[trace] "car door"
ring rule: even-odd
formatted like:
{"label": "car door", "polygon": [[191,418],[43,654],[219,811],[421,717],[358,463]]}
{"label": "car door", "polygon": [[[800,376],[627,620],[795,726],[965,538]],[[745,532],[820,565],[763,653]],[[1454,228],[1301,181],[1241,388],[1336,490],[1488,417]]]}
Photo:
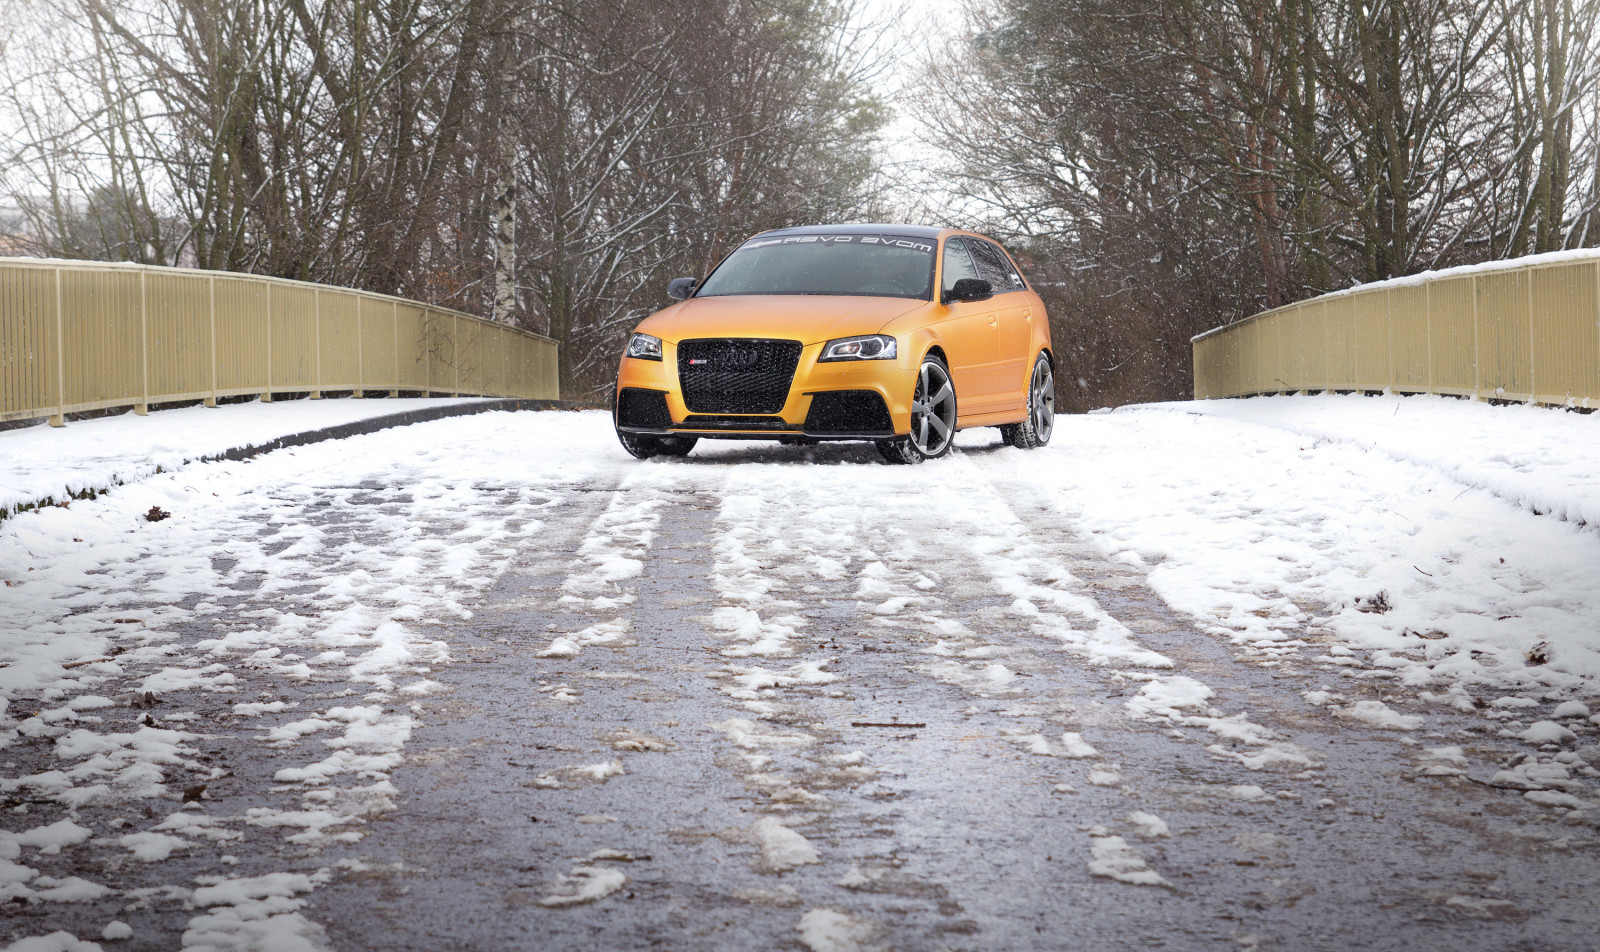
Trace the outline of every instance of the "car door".
{"label": "car door", "polygon": [[993,307],[997,326],[997,351],[993,384],[995,410],[1021,407],[1026,400],[1028,376],[1031,369],[1034,309],[1024,281],[1004,251],[990,241],[969,237],[966,242],[980,276],[994,285],[995,297],[990,303]]}
{"label": "car door", "polygon": [[[958,413],[986,412],[993,404],[996,387],[995,363],[998,355],[998,330],[991,301],[948,303],[946,316],[939,324],[940,333],[945,342],[952,377],[957,393]],[[961,237],[946,240],[941,267],[941,301],[959,279],[981,277]]]}

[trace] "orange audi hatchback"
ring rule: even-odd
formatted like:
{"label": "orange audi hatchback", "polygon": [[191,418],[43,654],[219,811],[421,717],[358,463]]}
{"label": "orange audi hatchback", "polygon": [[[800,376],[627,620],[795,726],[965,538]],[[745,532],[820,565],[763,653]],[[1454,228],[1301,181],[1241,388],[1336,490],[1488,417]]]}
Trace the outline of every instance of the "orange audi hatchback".
{"label": "orange audi hatchback", "polygon": [[997,425],[1008,443],[1023,449],[1042,446],[1052,435],[1054,411],[1053,361],[1046,309],[1006,252],[990,239],[969,232],[904,225],[803,226],[764,233],[743,242],[702,281],[681,277],[670,282],[667,294],[678,302],[640,322],[628,343],[617,378],[614,421],[621,444],[636,457],[687,455],[699,439],[774,439],[794,443],[834,440],[874,441],[890,463],[915,463],[947,454],[958,429]]}

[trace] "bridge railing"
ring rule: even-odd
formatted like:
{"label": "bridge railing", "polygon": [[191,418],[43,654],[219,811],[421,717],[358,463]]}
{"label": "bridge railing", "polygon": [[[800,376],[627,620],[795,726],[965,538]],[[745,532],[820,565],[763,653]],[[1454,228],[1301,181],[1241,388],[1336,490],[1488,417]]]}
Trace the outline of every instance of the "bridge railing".
{"label": "bridge railing", "polygon": [[65,413],[125,406],[143,414],[151,404],[242,395],[298,393],[401,391],[546,399],[558,399],[558,343],[550,339],[462,313],[389,296],[262,276],[127,264],[0,258],[0,421],[44,417],[59,425]]}
{"label": "bridge railing", "polygon": [[1362,286],[1288,305],[1197,336],[1193,340],[1196,399],[1316,390],[1436,393],[1579,407],[1600,407],[1600,252],[1589,250],[1550,254],[1424,274]]}

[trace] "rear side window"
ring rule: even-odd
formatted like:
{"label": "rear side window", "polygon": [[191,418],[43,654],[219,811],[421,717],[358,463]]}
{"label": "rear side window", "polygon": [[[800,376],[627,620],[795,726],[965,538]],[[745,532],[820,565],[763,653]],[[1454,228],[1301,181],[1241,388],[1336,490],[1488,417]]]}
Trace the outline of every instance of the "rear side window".
{"label": "rear side window", "polygon": [[987,241],[979,239],[967,239],[967,244],[975,261],[980,277],[989,281],[997,294],[1025,289],[1025,284],[1005,254],[995,245]]}

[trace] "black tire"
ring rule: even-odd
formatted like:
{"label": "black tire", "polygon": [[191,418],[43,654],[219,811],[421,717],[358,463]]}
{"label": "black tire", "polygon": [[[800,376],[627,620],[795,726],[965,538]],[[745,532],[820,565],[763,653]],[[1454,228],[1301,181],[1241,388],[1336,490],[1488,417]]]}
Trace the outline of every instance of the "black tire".
{"label": "black tire", "polygon": [[638,459],[647,459],[657,456],[683,457],[688,455],[698,441],[698,437],[672,436],[654,436],[628,433],[618,430],[617,434],[619,441],[628,453]]}
{"label": "black tire", "polygon": [[1053,432],[1054,408],[1054,388],[1053,373],[1046,355],[1041,352],[1036,359],[1030,379],[1028,399],[1028,417],[1021,423],[1000,426],[1004,442],[1021,449],[1033,449],[1047,445]]}
{"label": "black tire", "polygon": [[898,437],[893,439],[877,440],[876,445],[884,461],[891,464],[913,464],[922,462],[924,458],[912,448],[908,437]]}
{"label": "black tire", "polygon": [[953,445],[958,414],[957,395],[946,364],[939,356],[930,354],[924,357],[919,370],[913,396],[911,431],[908,435],[875,442],[885,462],[893,464],[913,464],[947,455]]}

